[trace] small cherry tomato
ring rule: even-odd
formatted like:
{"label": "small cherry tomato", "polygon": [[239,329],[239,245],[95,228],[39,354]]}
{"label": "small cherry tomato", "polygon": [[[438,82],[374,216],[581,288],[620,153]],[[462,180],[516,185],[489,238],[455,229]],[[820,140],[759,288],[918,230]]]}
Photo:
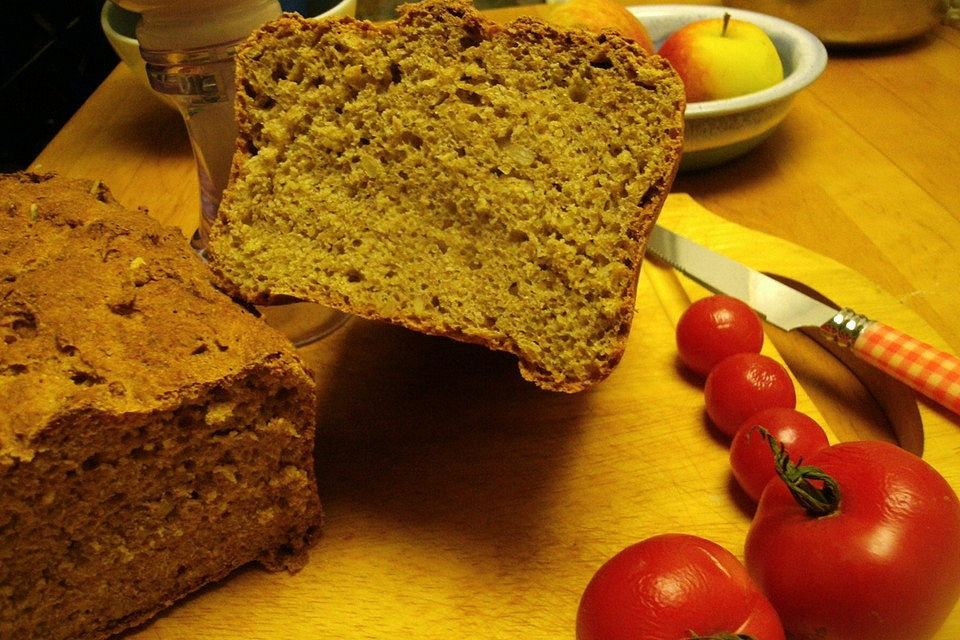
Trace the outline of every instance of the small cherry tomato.
{"label": "small cherry tomato", "polygon": [[764,339],[763,327],[757,314],[745,303],[735,298],[722,295],[713,295],[699,300],[690,305],[678,321],[676,332],[676,341],[680,359],[689,369],[702,376],[707,376],[710,370],[725,357],[741,352],[760,352]]}
{"label": "small cherry tomato", "polygon": [[686,534],[665,534],[649,538],[624,549],[601,566],[584,591],[577,614],[576,633],[577,640],[678,640],[746,634],[758,640],[784,640],[784,632],[776,613],[766,598],[752,581],[740,561],[723,547],[709,540]]}
{"label": "small cherry tomato", "polygon": [[774,407],[796,408],[796,394],[793,382],[785,368],[770,357],[756,353],[738,353],[724,359],[712,369],[706,380],[704,390],[707,413],[713,423],[728,436],[734,436],[743,421],[763,409]]}
{"label": "small cherry tomato", "polygon": [[729,454],[732,473],[743,490],[754,502],[758,501],[763,489],[770,480],[777,477],[774,461],[774,453],[766,437],[764,431],[775,441],[783,445],[796,460],[803,460],[829,445],[828,437],[817,421],[803,413],[791,408],[776,407],[763,410],[744,421],[731,442]]}
{"label": "small cherry tomato", "polygon": [[960,501],[949,483],[928,463],[895,445],[878,441],[845,442],[822,449],[797,468],[783,451],[777,458],[782,482],[771,481],[764,490],[746,539],[745,556],[748,570],[778,610],[786,630],[797,640],[923,640],[931,637],[943,623],[960,596]]}

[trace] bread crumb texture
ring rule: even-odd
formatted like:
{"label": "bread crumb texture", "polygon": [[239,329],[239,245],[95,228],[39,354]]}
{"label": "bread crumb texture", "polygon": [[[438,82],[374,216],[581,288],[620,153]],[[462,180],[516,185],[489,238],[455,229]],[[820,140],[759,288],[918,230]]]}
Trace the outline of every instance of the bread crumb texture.
{"label": "bread crumb texture", "polygon": [[226,287],[250,301],[264,302],[281,295],[311,300],[366,317],[386,320],[429,333],[445,335],[518,354],[523,374],[545,388],[575,392],[605,377],[621,356],[633,313],[635,289],[645,242],[674,177],[682,143],[683,86],[667,63],[619,36],[560,31],[528,18],[502,28],[458,2],[433,1],[401,7],[399,21],[377,26],[347,18],[317,22],[288,14],[257,32],[238,53],[238,151],[211,244],[212,261]]}
{"label": "bread crumb texture", "polygon": [[0,175],[0,417],[0,639],[102,638],[144,621],[179,598],[249,562],[259,560],[272,569],[298,567],[318,535],[321,517],[313,471],[314,381],[285,340],[210,285],[208,271],[177,230],[163,227],[144,213],[123,210],[102,185],[36,174]]}

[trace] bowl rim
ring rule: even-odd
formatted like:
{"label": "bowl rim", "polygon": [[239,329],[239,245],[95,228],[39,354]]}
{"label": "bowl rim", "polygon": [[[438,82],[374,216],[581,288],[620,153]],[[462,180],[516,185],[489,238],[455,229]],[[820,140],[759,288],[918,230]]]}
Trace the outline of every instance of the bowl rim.
{"label": "bowl rim", "polygon": [[705,118],[750,110],[791,96],[809,85],[820,76],[826,66],[828,56],[824,44],[809,31],[791,22],[759,12],[714,5],[662,4],[664,5],[651,5],[627,6],[628,10],[642,22],[654,18],[681,18],[691,22],[702,19],[721,17],[727,12],[734,18],[752,22],[768,33],[782,34],[797,43],[797,66],[780,83],[762,90],[734,98],[688,103],[684,115],[689,118]]}
{"label": "bowl rim", "polygon": [[105,34],[111,35],[118,40],[130,45],[140,46],[137,39],[115,30],[113,21],[111,19],[112,16],[122,14],[123,12],[134,13],[120,7],[110,0],[106,0],[102,6],[100,14],[101,27]]}

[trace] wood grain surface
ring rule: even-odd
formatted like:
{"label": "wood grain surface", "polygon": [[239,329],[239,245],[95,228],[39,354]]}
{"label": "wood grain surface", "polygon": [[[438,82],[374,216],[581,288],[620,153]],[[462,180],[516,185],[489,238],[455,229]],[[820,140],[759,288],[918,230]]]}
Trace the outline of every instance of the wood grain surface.
{"label": "wood grain surface", "polygon": [[[327,520],[325,534],[305,570],[293,576],[248,567],[172,608],[129,638],[572,638],[576,604],[588,578],[604,559],[631,542],[664,531],[684,531],[712,538],[740,555],[752,507],[729,479],[725,440],[704,419],[701,384],[676,365],[672,323],[687,301],[705,292],[654,263],[645,263],[628,352],[613,376],[590,392],[571,396],[542,393],[520,379],[512,357],[355,318],[321,343],[303,349],[321,384],[318,467]],[[783,124],[759,148],[733,163],[679,177],[662,217],[663,224],[760,269],[795,278],[832,298],[957,354],[960,350],[960,193],[956,173],[960,134],[960,31],[946,26],[908,45],[872,51],[833,53],[822,78],[799,95]],[[139,207],[190,235],[198,222],[197,183],[189,144],[178,113],[145,90],[121,65],[39,156],[33,168],[104,181],[128,207]],[[766,349],[785,360],[802,386],[800,407],[826,423],[834,439],[896,438],[925,457],[960,489],[960,421],[884,380],[866,380],[807,337],[770,331]],[[960,638],[960,609],[956,609],[936,639]],[[490,12],[499,21],[538,9],[524,8]]]}

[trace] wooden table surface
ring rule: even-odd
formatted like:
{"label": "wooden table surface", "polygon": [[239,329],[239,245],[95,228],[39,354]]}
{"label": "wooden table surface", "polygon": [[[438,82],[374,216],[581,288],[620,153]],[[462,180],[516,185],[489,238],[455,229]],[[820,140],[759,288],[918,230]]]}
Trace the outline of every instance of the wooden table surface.
{"label": "wooden table surface", "polygon": [[[635,470],[629,452],[639,446],[669,447],[672,437],[702,438],[699,409],[684,409],[699,392],[674,372],[675,404],[649,409],[646,388],[663,381],[634,356],[670,339],[669,327],[636,329],[632,347],[616,375],[587,399],[552,399],[515,385],[513,365],[475,352],[361,322],[312,348],[321,384],[326,384],[327,436],[335,448],[326,461],[342,477],[320,481],[330,519],[326,550],[292,581],[247,571],[179,607],[135,635],[153,638],[236,638],[323,637],[477,637],[560,637],[555,629],[569,629],[578,594],[595,564],[632,536],[619,531],[623,523],[643,524],[641,516],[607,520],[596,513],[592,539],[568,523],[571,494],[588,506],[606,500],[610,509],[644,498],[634,484],[614,486],[620,477],[660,477],[664,469]],[[960,31],[944,25],[916,42],[884,50],[832,53],[824,74],[800,95],[776,132],[749,155],[722,166],[679,176],[674,187],[719,217],[717,223],[678,195],[671,216],[692,211],[690,232],[714,240],[758,232],[759,246],[828,257],[829,273],[850,275],[835,289],[859,302],[884,298],[878,307],[937,345],[960,354],[960,74]],[[141,85],[127,68],[119,65],[34,162],[32,169],[102,180],[128,207],[141,207],[190,236],[197,223],[199,196],[192,155],[180,115]],[[656,514],[679,527],[688,515],[702,533],[715,534],[735,550],[749,521],[749,506],[719,506],[722,500],[705,491],[698,504]],[[928,451],[955,488],[960,488],[960,427],[955,417],[923,405]],[[513,563],[532,575],[555,560],[569,557],[576,570],[545,597],[529,577],[518,588]],[[722,444],[713,433],[703,447],[713,459],[705,467],[678,460],[671,463],[703,479],[706,469],[723,469]],[[620,418],[672,426],[644,444],[619,426]],[[480,393],[483,410],[444,394],[440,380],[460,395],[489,375],[495,390]],[[491,419],[517,426],[517,431],[480,428],[478,437],[454,434],[443,421],[480,425]],[[864,409],[848,404],[823,411],[835,434],[844,430],[842,423]],[[358,607],[342,624],[319,613],[339,596]],[[466,547],[469,564],[434,566],[451,547]],[[373,471],[347,461],[389,465],[383,488],[371,489]],[[557,427],[551,432],[525,427],[516,410]],[[496,21],[539,11],[539,7],[489,11]],[[960,630],[959,608],[937,638],[954,638]],[[415,382],[402,378],[407,356],[423,367]],[[286,605],[290,624],[282,632],[269,616]],[[490,500],[508,513],[482,515],[472,507]],[[384,402],[407,413],[385,420],[380,409]],[[339,572],[362,576],[355,585],[337,584]],[[667,489],[693,500],[696,494],[673,481]],[[678,420],[696,423],[688,436],[676,436]],[[433,576],[442,573],[427,589],[407,576]],[[412,481],[415,464],[439,465]],[[505,615],[484,619],[485,608],[504,606]],[[305,592],[320,621],[301,610]],[[820,273],[815,258],[800,276]],[[672,356],[664,350],[658,365],[669,369]],[[387,589],[410,588],[422,594],[397,595]],[[819,416],[820,405],[803,400],[802,406]],[[478,367],[476,374],[449,375],[466,367]],[[417,392],[419,401],[400,400],[403,392]],[[437,631],[418,634],[418,621]],[[763,263],[775,268],[776,256],[765,255]],[[457,596],[469,584],[475,597]],[[655,289],[650,271],[642,287]],[[390,507],[382,490],[400,501]],[[611,440],[626,446],[613,454]],[[395,621],[389,610],[408,612]],[[354,376],[363,391],[342,376]],[[398,563],[386,570],[378,561]],[[437,353],[447,364],[432,363]]]}

